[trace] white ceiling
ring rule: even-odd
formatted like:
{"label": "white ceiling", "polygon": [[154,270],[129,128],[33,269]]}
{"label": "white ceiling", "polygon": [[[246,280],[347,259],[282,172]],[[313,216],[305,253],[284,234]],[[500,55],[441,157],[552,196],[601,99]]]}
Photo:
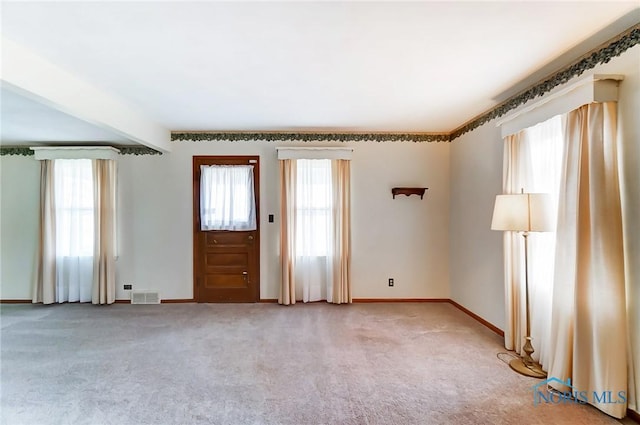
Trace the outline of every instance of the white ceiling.
{"label": "white ceiling", "polygon": [[[2,2],[2,35],[122,101],[169,130],[275,130],[448,132],[499,103],[506,94],[564,54],[600,33],[611,36],[640,21],[639,1],[618,2],[606,1],[560,2],[332,2],[66,2]],[[15,144],[22,140],[60,141],[73,119],[2,90],[2,143]],[[99,141],[119,136],[80,121],[75,132],[71,128],[69,141],[91,137]],[[53,128],[60,119],[60,129]]]}
{"label": "white ceiling", "polygon": [[27,142],[32,145],[62,142],[80,143],[109,142],[126,143],[130,141],[111,131],[101,128],[22,95],[13,92],[5,87],[0,87],[0,96],[2,101],[0,105],[1,127],[1,140],[3,144],[12,145],[19,145]]}

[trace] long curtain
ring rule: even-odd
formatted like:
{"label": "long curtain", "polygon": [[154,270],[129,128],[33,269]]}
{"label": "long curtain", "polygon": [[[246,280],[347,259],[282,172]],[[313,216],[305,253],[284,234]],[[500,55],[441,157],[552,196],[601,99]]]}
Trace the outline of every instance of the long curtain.
{"label": "long curtain", "polygon": [[280,161],[281,195],[281,259],[282,281],[279,297],[279,304],[295,304],[297,299],[306,302],[324,300],[334,303],[351,303],[350,274],[350,168],[348,160],[296,159],[285,159]]}
{"label": "long curtain", "polygon": [[93,161],[94,204],[95,208],[94,219],[94,249],[93,256],[94,260],[92,274],[93,280],[91,300],[93,304],[112,304],[115,300],[115,267],[116,245],[116,179],[116,164],[114,160],[99,159]]}
{"label": "long curtain", "polygon": [[34,283],[32,301],[34,303],[39,303],[50,304],[56,302],[56,239],[55,224],[56,216],[55,212],[54,183],[54,160],[41,160],[40,195],[39,234],[39,248],[37,260],[36,275]]}
{"label": "long curtain", "polygon": [[[564,381],[570,378],[575,391],[611,391],[617,404],[590,399],[590,403],[611,416],[621,419],[626,413],[627,402],[616,397],[622,391],[627,392],[627,338],[622,223],[617,164],[616,141],[616,103],[611,102],[589,104],[569,113],[567,117],[564,159],[558,217],[556,261],[552,310],[551,358],[548,374]],[[550,383],[555,388],[562,391],[569,390],[556,383]]]}
{"label": "long curtain", "polygon": [[281,205],[280,240],[281,282],[278,301],[281,304],[286,305],[295,304],[296,300],[295,291],[295,263],[296,257],[295,234],[294,230],[296,227],[295,198],[297,177],[295,160],[291,159],[279,160]]}
{"label": "long curtain", "polygon": [[333,285],[330,287],[327,300],[333,303],[339,304],[352,302],[351,289],[351,228],[350,223],[351,209],[350,198],[351,200],[350,187],[350,161],[346,160],[332,160],[333,186],[333,220],[334,224],[333,235],[334,248],[333,251]]}
{"label": "long curtain", "polygon": [[[506,137],[504,144],[503,193],[518,193],[522,190],[535,193],[549,193],[552,199],[557,199],[559,188],[562,153],[563,146],[561,117],[557,116],[549,120],[515,134]],[[551,303],[555,238],[554,233],[542,233],[532,232],[529,236],[529,284],[531,327],[531,334],[535,351],[532,358],[541,363],[544,369],[548,362],[549,347],[548,343],[551,324]],[[524,251],[524,241],[521,234],[514,232],[504,232],[505,293],[505,309],[506,313],[505,348],[521,353],[526,327]]]}

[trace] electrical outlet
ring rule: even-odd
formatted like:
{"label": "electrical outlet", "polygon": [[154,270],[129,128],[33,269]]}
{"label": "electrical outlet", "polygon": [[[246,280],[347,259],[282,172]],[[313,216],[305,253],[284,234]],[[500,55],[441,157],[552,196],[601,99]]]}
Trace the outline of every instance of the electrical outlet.
{"label": "electrical outlet", "polygon": [[388,285],[389,287],[393,287],[394,285],[394,280],[393,278],[389,278],[388,281]]}
{"label": "electrical outlet", "polygon": [[132,290],[132,284],[124,284],[124,290]]}

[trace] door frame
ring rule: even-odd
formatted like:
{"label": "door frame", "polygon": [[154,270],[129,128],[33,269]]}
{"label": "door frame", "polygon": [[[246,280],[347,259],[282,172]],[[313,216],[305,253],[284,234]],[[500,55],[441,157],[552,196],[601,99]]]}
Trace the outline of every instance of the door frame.
{"label": "door frame", "polygon": [[[223,164],[228,163],[233,166],[238,161],[246,161],[246,163],[254,166],[254,188],[256,219],[255,244],[257,248],[256,257],[256,277],[254,296],[254,302],[260,302],[260,261],[261,257],[260,232],[260,155],[254,155],[227,156],[207,155],[194,155],[192,159],[192,191],[193,225],[192,229],[193,247],[192,259],[193,265],[193,298],[195,302],[199,302],[199,282],[200,276],[198,276],[196,251],[198,251],[198,235],[200,227],[200,165],[204,165],[210,161],[214,161],[218,164]],[[255,160],[255,163],[250,163],[251,160]]]}

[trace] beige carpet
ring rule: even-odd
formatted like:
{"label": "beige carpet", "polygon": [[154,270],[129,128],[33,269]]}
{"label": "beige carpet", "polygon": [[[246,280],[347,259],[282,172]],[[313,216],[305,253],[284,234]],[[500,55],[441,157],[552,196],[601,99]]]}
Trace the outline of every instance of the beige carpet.
{"label": "beige carpet", "polygon": [[448,304],[360,304],[336,306],[319,303],[286,307],[270,304],[216,305],[172,304],[149,306],[116,305],[104,307],[77,304],[52,306],[1,305],[1,424],[439,424],[615,424],[619,423],[588,405],[533,405],[532,386],[540,381],[515,374],[495,355],[502,350],[501,338]]}

